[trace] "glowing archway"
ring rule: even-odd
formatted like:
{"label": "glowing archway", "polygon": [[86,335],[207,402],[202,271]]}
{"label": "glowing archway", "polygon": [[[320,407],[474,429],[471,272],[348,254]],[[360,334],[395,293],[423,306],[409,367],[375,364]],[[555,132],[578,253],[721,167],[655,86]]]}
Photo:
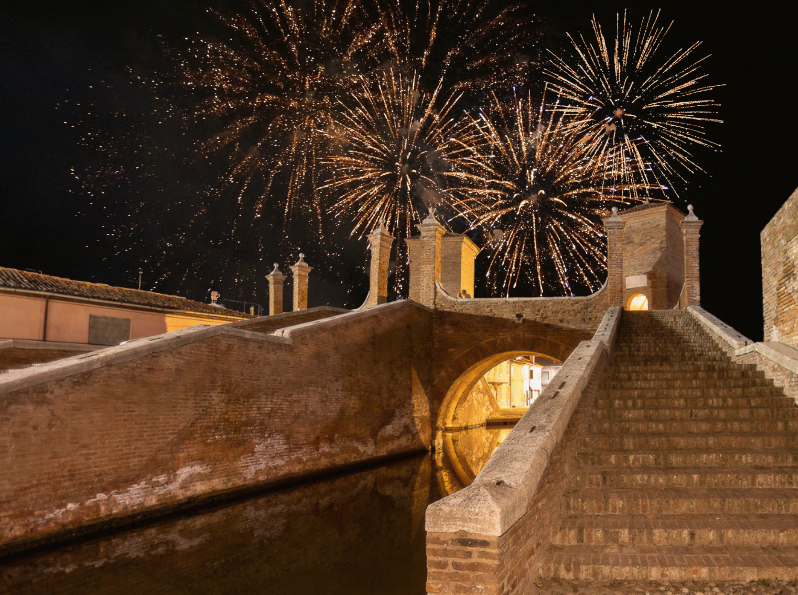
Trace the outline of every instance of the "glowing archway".
{"label": "glowing archway", "polygon": [[626,310],[635,311],[649,310],[648,298],[643,294],[639,293],[631,296],[627,302]]}

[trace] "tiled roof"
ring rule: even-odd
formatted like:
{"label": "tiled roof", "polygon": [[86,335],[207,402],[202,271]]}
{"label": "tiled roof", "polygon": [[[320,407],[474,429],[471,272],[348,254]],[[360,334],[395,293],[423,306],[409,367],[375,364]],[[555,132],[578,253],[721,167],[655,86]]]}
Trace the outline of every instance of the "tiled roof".
{"label": "tiled roof", "polygon": [[242,318],[252,318],[253,316],[180,297],[139,290],[108,286],[103,284],[78,281],[9,268],[0,267],[0,290],[5,289],[25,290],[107,301],[133,306],[140,306],[185,312],[212,314]]}

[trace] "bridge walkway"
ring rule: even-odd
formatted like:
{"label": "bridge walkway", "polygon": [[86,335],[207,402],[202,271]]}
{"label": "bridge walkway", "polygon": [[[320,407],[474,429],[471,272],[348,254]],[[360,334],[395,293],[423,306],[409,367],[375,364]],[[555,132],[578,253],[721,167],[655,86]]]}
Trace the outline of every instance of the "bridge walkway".
{"label": "bridge walkway", "polygon": [[655,312],[624,312],[611,366],[607,369],[592,414],[588,433],[577,455],[578,469],[563,500],[561,522],[551,529],[549,551],[542,556],[539,573],[547,578],[603,580],[720,580],[795,579],[798,574],[798,407],[751,365],[734,364],[685,311],[659,311]]}

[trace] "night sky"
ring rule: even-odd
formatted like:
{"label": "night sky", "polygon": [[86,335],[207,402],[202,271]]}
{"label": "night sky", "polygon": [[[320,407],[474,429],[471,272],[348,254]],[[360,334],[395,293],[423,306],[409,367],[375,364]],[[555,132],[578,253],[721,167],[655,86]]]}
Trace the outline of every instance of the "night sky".
{"label": "night sky", "polygon": [[[107,84],[124,87],[132,69],[157,67],[162,55],[160,37],[168,47],[210,23],[204,7],[210,5],[224,12],[241,8],[234,0],[207,3],[176,0],[125,2],[86,0],[74,3],[32,0],[24,3],[3,3],[0,12],[0,231],[0,266],[41,271],[45,274],[132,287],[139,266],[145,269],[143,287],[207,302],[210,285],[229,298],[267,303],[262,282],[218,283],[235,252],[208,254],[203,268],[209,278],[182,285],[173,277],[157,283],[164,273],[138,263],[135,244],[117,256],[107,243],[107,230],[120,221],[114,192],[109,192],[105,202],[92,199],[70,170],[103,158],[83,145],[79,103]],[[719,115],[725,123],[710,127],[708,136],[722,145],[722,152],[695,151],[696,158],[709,174],[692,176],[687,199],[705,222],[701,235],[702,306],[754,340],[762,339],[760,232],[798,184],[797,118],[794,103],[798,57],[791,15],[774,3],[751,4],[744,12],[727,5],[719,11],[696,1],[653,4],[634,2],[635,22],[650,9],[662,8],[662,19],[676,21],[668,36],[669,46],[685,47],[700,39],[704,53],[713,54],[703,67],[711,82],[726,84],[713,95],[721,104]],[[303,249],[315,270],[311,274],[310,305],[358,306],[366,295],[365,241],[352,241],[334,264],[319,262],[318,249]],[[588,34],[593,12],[608,30],[613,28],[615,12],[624,10],[624,3],[562,1],[529,3],[529,10],[545,20],[546,30],[553,33],[552,45],[565,43],[565,32]],[[107,97],[90,109],[114,110],[113,102]],[[255,277],[262,279],[271,263],[256,263]],[[179,191],[193,192],[189,181]],[[175,181],[189,178],[175,171]],[[172,139],[160,138],[160,144],[168,146]]]}

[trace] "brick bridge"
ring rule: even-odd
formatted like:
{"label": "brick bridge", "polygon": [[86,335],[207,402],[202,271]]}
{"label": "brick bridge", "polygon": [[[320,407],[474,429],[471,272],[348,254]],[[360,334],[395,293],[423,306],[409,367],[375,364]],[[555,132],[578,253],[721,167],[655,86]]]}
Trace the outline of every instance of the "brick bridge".
{"label": "brick bridge", "polygon": [[418,225],[422,235],[409,241],[411,264],[410,300],[385,304],[390,237],[381,229],[370,236],[372,253],[370,293],[362,308],[351,312],[330,308],[314,308],[216,327],[195,327],[0,375],[0,502],[4,502],[0,553],[158,511],[178,509],[197,502],[432,448],[436,429],[447,427],[477,379],[494,364],[519,354],[537,353],[563,361],[596,331],[610,306],[624,305],[635,296],[644,295],[653,310],[699,304],[698,234],[701,223],[692,213],[686,216],[669,204],[652,203],[607,218],[608,280],[593,296],[572,298],[458,299],[462,289],[472,295],[474,246],[463,236],[448,235],[432,217]]}

